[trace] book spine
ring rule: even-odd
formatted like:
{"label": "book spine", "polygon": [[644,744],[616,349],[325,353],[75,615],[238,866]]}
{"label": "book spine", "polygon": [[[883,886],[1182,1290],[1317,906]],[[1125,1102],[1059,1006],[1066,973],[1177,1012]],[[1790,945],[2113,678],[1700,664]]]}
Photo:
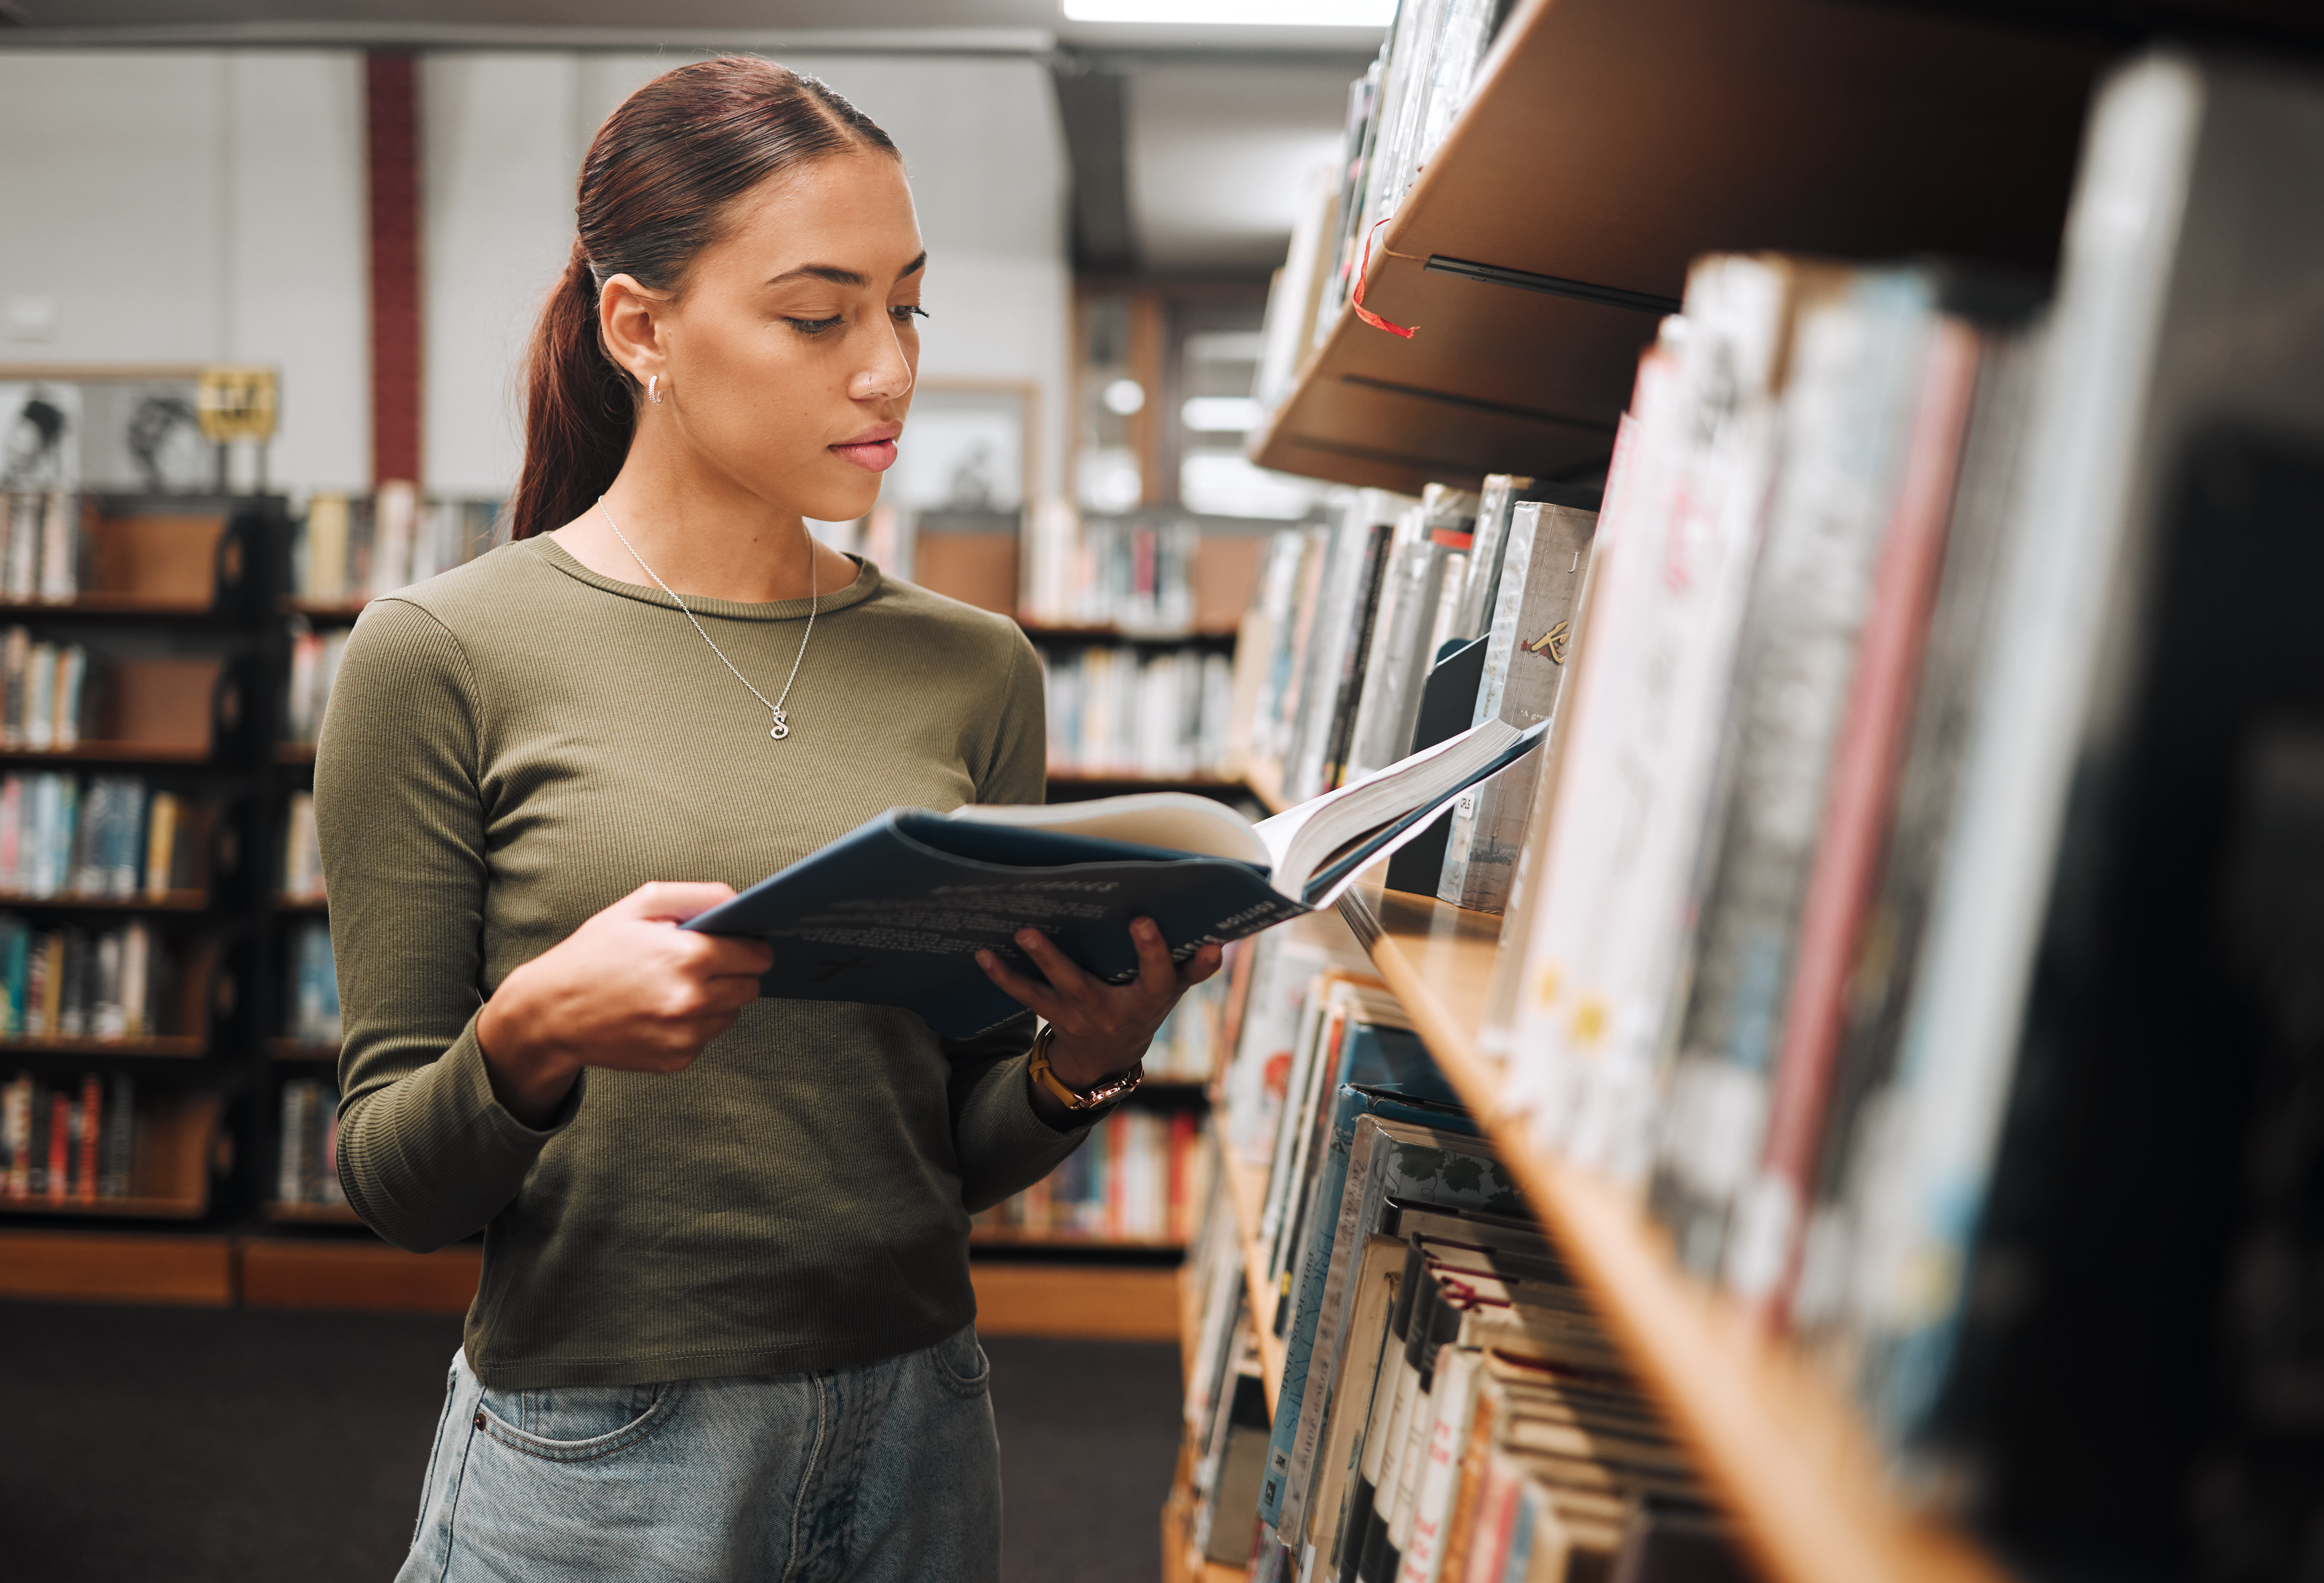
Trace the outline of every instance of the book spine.
{"label": "book spine", "polygon": [[74,1179],[74,1196],[78,1202],[94,1203],[99,1195],[100,1144],[104,1116],[104,1089],[102,1081],[95,1072],[83,1075],[77,1113],[78,1130]]}
{"label": "book spine", "polygon": [[1354,1088],[1339,1088],[1333,1109],[1327,1153],[1318,1176],[1316,1218],[1319,1227],[1328,1214],[1333,1230],[1328,1237],[1310,1238],[1297,1282],[1291,1293],[1283,1376],[1278,1387],[1260,1508],[1260,1521],[1288,1534],[1301,1531],[1305,1513],[1305,1477],[1320,1428],[1321,1404],[1328,1399],[1333,1357],[1318,1356],[1316,1342],[1336,1245],[1343,1256],[1354,1241],[1348,1206],[1361,1202],[1360,1182],[1353,1193],[1348,1192],[1354,1128],[1367,1098]]}
{"label": "book spine", "polygon": [[1396,529],[1383,522],[1371,529],[1360,577],[1361,603],[1346,647],[1318,787],[1319,791],[1333,790],[1346,780],[1352,732],[1372,651],[1371,639],[1378,619]]}
{"label": "book spine", "polygon": [[1780,1320],[1780,1290],[1794,1268],[1831,1070],[1843,1029],[1849,972],[1872,897],[1944,550],[1945,529],[1978,365],[1977,336],[1966,325],[1948,320],[1935,331],[1896,511],[1883,549],[1801,913],[1798,953],[1772,1085],[1766,1139],[1757,1177],[1739,1200],[1726,1279],[1766,1324]]}

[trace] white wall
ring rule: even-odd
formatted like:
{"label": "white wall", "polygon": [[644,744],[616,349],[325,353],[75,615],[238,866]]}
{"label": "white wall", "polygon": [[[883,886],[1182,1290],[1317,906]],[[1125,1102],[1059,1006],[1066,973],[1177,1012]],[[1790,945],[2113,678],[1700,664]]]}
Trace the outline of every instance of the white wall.
{"label": "white wall", "polygon": [[361,58],[347,52],[264,51],[73,52],[0,51],[0,301],[23,297],[51,299],[59,308],[52,336],[38,342],[0,341],[0,363],[99,364],[272,363],[282,368],[284,411],[270,458],[274,479],[299,484],[363,484],[370,478]]}
{"label": "white wall", "polygon": [[[428,60],[423,78],[428,413],[427,452],[430,487],[451,492],[500,493],[514,475],[521,446],[513,373],[543,296],[563,269],[572,240],[572,195],[580,161],[599,124],[628,92],[693,55],[444,54]],[[887,130],[905,154],[930,256],[922,378],[1031,382],[1039,390],[1042,471],[1047,492],[1062,488],[1068,379],[1070,279],[1064,233],[1068,167],[1047,70],[1030,60],[852,56],[786,60],[829,82]]]}
{"label": "white wall", "polygon": [[[271,459],[273,480],[295,486],[363,486],[370,481],[367,269],[362,57],[345,51],[0,52],[0,298],[51,297],[60,311],[51,340],[0,343],[0,363],[277,363],[283,370],[285,411]],[[573,183],[588,138],[621,97],[659,70],[693,57],[479,52],[428,56],[421,77],[427,485],[435,492],[497,496],[513,481],[521,446],[514,370],[542,296],[561,271],[571,242]],[[923,377],[1032,382],[1039,389],[1042,475],[1053,493],[1064,479],[1071,286],[1065,233],[1067,164],[1047,71],[1032,60],[848,56],[788,61],[833,83],[887,129],[905,152],[930,254]]]}

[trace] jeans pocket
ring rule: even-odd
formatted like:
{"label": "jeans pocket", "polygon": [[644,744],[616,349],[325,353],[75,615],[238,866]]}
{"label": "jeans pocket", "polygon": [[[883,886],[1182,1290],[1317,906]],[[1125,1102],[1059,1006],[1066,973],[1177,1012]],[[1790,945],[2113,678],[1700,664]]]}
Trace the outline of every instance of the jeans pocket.
{"label": "jeans pocket", "polygon": [[927,1349],[924,1353],[941,1385],[953,1394],[965,1399],[983,1394],[989,1386],[990,1361],[982,1350],[972,1323]]}
{"label": "jeans pocket", "polygon": [[486,1390],[480,1400],[475,1425],[494,1441],[523,1454],[551,1461],[577,1462],[601,1459],[643,1442],[667,1423],[687,1391],[685,1381],[635,1385],[557,1387],[521,1391]]}

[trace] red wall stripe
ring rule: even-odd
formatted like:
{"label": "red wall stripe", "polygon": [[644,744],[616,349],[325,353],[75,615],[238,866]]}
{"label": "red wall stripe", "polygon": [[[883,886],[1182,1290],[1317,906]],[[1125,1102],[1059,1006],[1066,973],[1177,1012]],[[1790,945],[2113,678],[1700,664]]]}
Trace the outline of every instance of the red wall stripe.
{"label": "red wall stripe", "polygon": [[410,54],[372,54],[366,57],[374,482],[395,480],[420,481],[422,392],[420,189],[417,61]]}

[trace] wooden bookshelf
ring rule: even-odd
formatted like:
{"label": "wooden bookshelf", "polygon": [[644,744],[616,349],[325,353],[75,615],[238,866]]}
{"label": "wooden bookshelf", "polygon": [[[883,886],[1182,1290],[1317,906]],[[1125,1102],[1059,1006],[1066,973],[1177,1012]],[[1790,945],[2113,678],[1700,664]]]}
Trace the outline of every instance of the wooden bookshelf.
{"label": "wooden bookshelf", "polygon": [[1605,465],[1641,351],[1681,294],[1689,261],[1705,252],[1772,248],[1860,260],[1934,253],[2046,275],[2055,260],[2091,87],[2116,44],[2085,30],[2037,32],[1914,6],[1792,0],[1523,0],[1505,24],[1474,95],[1372,248],[1364,305],[1414,334],[1405,340],[1342,312],[1250,452],[1265,467],[1416,494],[1432,479],[1471,486],[1487,472],[1583,478]]}
{"label": "wooden bookshelf", "polygon": [[969,1238],[971,1247],[1069,1248],[1093,1253],[1114,1252],[1183,1252],[1185,1244],[1172,1238],[1113,1238],[1099,1235],[1035,1228],[977,1224],[971,1227]]}
{"label": "wooden bookshelf", "polygon": [[160,911],[198,913],[207,910],[211,901],[208,892],[198,889],[178,889],[161,892],[139,891],[128,897],[90,896],[64,891],[48,896],[0,891],[0,909],[31,909],[147,912]]}
{"label": "wooden bookshelf", "polygon": [[88,1302],[163,1303],[180,1306],[226,1307],[235,1302],[236,1288],[232,1245],[226,1236],[19,1229],[0,1230],[0,1299]]}
{"label": "wooden bookshelf", "polygon": [[304,616],[311,621],[332,622],[353,621],[371,602],[366,598],[329,601],[299,599],[285,595],[278,600],[278,609],[281,614]]}
{"label": "wooden bookshelf", "polygon": [[327,897],[320,896],[295,896],[284,893],[276,893],[272,905],[277,912],[322,915],[327,912]]}
{"label": "wooden bookshelf", "polygon": [[316,745],[311,743],[279,742],[274,747],[274,762],[289,766],[313,765],[316,761]]}
{"label": "wooden bookshelf", "polygon": [[1285,1366],[1285,1343],[1275,1334],[1276,1286],[1268,1279],[1266,1252],[1259,1238],[1266,1187],[1266,1169],[1243,1163],[1236,1156],[1222,1126],[1219,1136],[1220,1169],[1223,1174],[1236,1221],[1253,1328],[1256,1335],[1265,1394],[1271,1416],[1278,1398]]}
{"label": "wooden bookshelf", "polygon": [[1696,1455],[1771,1578],[1793,1583],[1999,1583],[2004,1574],[1965,1540],[1910,1511],[1884,1481],[1882,1456],[1849,1404],[1782,1344],[1757,1333],[1729,1304],[1681,1271],[1663,1231],[1648,1221],[1637,1200],[1534,1147],[1523,1122],[1501,1105],[1501,1073],[1478,1043],[1501,920],[1425,898],[1360,884],[1339,907],[1449,1080],[1484,1123],[1531,1203],[1600,1305],[1605,1320]]}
{"label": "wooden bookshelf", "polygon": [[263,1219],[273,1223],[360,1226],[363,1222],[352,1206],[343,1203],[316,1203],[272,1201],[262,1205]]}
{"label": "wooden bookshelf", "polygon": [[214,600],[167,594],[143,594],[133,593],[85,592],[69,600],[48,602],[0,601],[0,621],[30,623],[52,619],[114,616],[202,618],[222,615]]}
{"label": "wooden bookshelf", "polygon": [[[44,1197],[21,1198],[0,1196],[0,1212],[27,1215],[53,1215],[190,1220],[199,1219],[209,1210],[212,1179],[231,1149],[219,1131],[223,1103],[216,1094],[194,1093],[141,1100],[136,1106],[135,1146],[129,1195],[60,1201]],[[13,1289],[0,1277],[0,1295]]]}
{"label": "wooden bookshelf", "polygon": [[341,1046],[337,1043],[309,1043],[288,1037],[275,1037],[265,1041],[269,1059],[278,1062],[324,1062],[336,1063],[341,1054]]}

